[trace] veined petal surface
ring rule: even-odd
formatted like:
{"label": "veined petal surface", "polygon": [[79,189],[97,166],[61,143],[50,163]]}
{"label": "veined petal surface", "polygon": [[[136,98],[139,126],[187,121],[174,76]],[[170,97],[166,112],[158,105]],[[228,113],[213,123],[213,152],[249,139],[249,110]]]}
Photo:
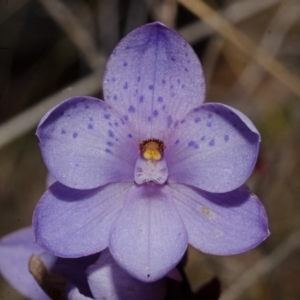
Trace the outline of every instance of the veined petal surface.
{"label": "veined petal surface", "polygon": [[179,34],[160,23],[156,22],[141,27],[128,34],[117,46],[108,61],[104,77],[103,87],[105,100],[134,125],[135,132],[139,135],[139,142],[146,139],[154,138],[164,140],[170,129],[182,119],[188,111],[202,103],[204,99],[205,87],[203,72],[198,58],[191,47]]}
{"label": "veined petal surface", "polygon": [[88,281],[91,290],[95,300],[99,300],[103,299],[112,300],[161,300],[165,299],[167,287],[165,279],[160,280],[153,283],[148,283],[142,282],[134,278],[130,275],[127,272],[117,265],[110,253],[109,249],[105,249],[101,254],[98,260],[87,269]]}
{"label": "veined petal surface", "polygon": [[233,190],[244,184],[252,172],[256,162],[258,154],[260,139],[260,135],[250,120],[243,114],[225,105],[213,103],[202,105],[188,114],[183,121],[173,132],[166,144],[165,155],[169,172],[169,182],[185,183],[210,192],[222,193]]}
{"label": "veined petal surface", "polygon": [[135,143],[133,133],[125,120],[105,102],[92,97],[75,97],[65,101],[54,108],[42,119],[38,127],[37,132],[40,142],[40,146],[44,160],[51,174],[60,182],[72,188],[85,189],[91,189],[112,182],[133,180],[135,163],[139,154],[138,143]]}
{"label": "veined petal surface", "polygon": [[129,272],[133,276],[140,280],[148,282],[157,280],[165,276],[169,271],[175,267],[183,255],[187,247],[187,232],[179,214],[167,190],[166,186],[161,186],[149,183],[138,186],[132,186],[122,209],[113,225],[110,235],[109,247],[113,256],[117,263]]}
{"label": "veined petal surface", "polygon": [[231,255],[241,253],[250,250],[259,244],[267,238],[269,234],[267,216],[264,207],[256,196],[255,197],[245,185],[233,191],[225,193],[208,193],[192,187],[180,184],[170,184],[169,186],[172,191],[173,198],[187,229],[189,238],[189,243],[199,250],[206,253],[221,255]]}
{"label": "veined petal surface", "polygon": [[56,182],[43,195],[35,209],[33,219],[34,230],[37,244],[56,256],[67,257],[72,258],[89,255],[100,251],[108,246],[108,239],[111,226],[117,214],[121,209],[129,188],[134,183],[119,183],[111,184],[92,190],[80,190],[72,189]]}
{"label": "veined petal surface", "polygon": [[34,235],[31,227],[26,227],[3,237],[0,240],[0,273],[16,290],[26,297],[33,300],[50,300],[49,296],[45,294],[45,293],[36,282],[28,268],[29,258],[34,254],[40,255],[45,250],[34,243]]}

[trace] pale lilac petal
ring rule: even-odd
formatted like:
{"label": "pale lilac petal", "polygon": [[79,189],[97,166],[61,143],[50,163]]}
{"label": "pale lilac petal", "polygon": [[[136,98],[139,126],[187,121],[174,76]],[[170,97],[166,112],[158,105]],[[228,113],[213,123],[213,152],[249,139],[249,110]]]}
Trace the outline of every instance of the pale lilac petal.
{"label": "pale lilac petal", "polygon": [[171,128],[183,118],[188,111],[202,103],[204,99],[205,85],[202,68],[196,55],[191,47],[179,34],[160,23],[156,22],[141,27],[128,34],[117,46],[108,61],[103,83],[104,95],[105,100],[129,120],[134,125],[135,132],[139,133],[139,141],[151,138],[164,140]]}
{"label": "pale lilac petal", "polygon": [[131,187],[124,205],[121,212],[114,223],[111,231],[109,245],[112,254],[116,261],[133,276],[142,281],[155,281],[165,276],[179,262],[187,247],[187,233],[183,223],[169,194],[168,194],[166,186],[160,186],[150,183],[145,185]]}
{"label": "pale lilac petal", "polygon": [[241,113],[237,113],[229,107],[221,104],[213,103],[203,105],[188,114],[182,124],[179,124],[177,129],[172,135],[166,146],[165,153],[165,158],[167,162],[169,173],[169,182],[177,182],[195,186],[207,191],[221,193],[233,190],[244,184],[252,172],[256,162],[259,148],[260,136],[255,127],[248,118]]}
{"label": "pale lilac petal", "polygon": [[33,300],[51,300],[38,285],[33,277],[30,273],[28,268],[29,258],[34,254],[38,255],[44,252],[44,249],[33,243],[34,239],[33,232],[31,227],[26,227],[3,237],[0,240],[0,273],[16,290],[26,297]]}
{"label": "pale lilac petal", "polygon": [[119,183],[107,185],[98,189],[88,190],[75,190],[56,182],[44,194],[35,209],[33,220],[33,225],[37,243],[42,247],[54,255],[64,257],[76,257],[89,255],[100,251],[108,246],[108,242],[109,232],[116,216],[120,210],[126,197],[128,190],[132,183]]}
{"label": "pale lilac petal", "polygon": [[93,295],[96,300],[106,299],[109,300],[161,300],[165,299],[166,291],[167,288],[165,279],[160,280],[153,283],[146,283],[138,280],[129,275],[126,271],[119,267],[111,256],[110,251],[106,248],[101,254],[97,262],[89,267],[87,270],[88,282]]}
{"label": "pale lilac petal", "polygon": [[[67,298],[69,300],[92,300],[95,299],[87,296],[86,296],[80,292],[78,288],[72,284],[69,283],[67,286],[66,290]],[[107,300],[109,300],[108,298]]]}
{"label": "pale lilac petal", "polygon": [[134,141],[133,132],[121,117],[105,102],[91,97],[75,97],[65,101],[54,108],[44,116],[37,129],[37,134],[40,140],[40,146],[44,160],[51,174],[60,182],[70,187],[82,189],[91,189],[111,182],[126,181],[133,180],[133,175],[135,163],[139,154],[138,143]]}
{"label": "pale lilac petal", "polygon": [[176,206],[184,222],[188,232],[189,239],[189,243],[199,250],[206,253],[221,255],[231,255],[241,253],[249,250],[255,247],[267,238],[269,234],[267,216],[264,208],[260,201],[245,185],[236,190],[226,193],[221,194],[205,192],[195,188],[179,184],[170,184],[170,186]]}

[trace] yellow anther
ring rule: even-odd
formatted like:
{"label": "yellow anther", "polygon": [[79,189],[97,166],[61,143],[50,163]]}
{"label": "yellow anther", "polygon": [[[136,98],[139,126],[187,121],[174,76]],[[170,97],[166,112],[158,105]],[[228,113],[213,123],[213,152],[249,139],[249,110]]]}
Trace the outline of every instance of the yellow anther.
{"label": "yellow anther", "polygon": [[160,160],[162,157],[163,146],[162,142],[154,140],[147,140],[149,141],[145,141],[140,147],[141,147],[141,151],[144,158],[144,159],[149,160]]}
{"label": "yellow anther", "polygon": [[146,149],[144,153],[143,152],[143,157],[147,160],[151,160],[149,159],[155,160],[159,160],[161,159],[161,155],[158,150],[154,149]]}

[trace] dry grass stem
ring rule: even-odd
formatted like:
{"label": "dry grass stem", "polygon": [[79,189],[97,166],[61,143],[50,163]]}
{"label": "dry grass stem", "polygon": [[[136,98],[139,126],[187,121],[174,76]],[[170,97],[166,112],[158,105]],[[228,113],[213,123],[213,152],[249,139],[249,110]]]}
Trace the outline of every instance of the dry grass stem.
{"label": "dry grass stem", "polygon": [[[298,19],[300,12],[300,5],[297,5],[294,0],[282,2],[275,15],[265,30],[265,31],[260,43],[260,46],[268,51],[269,54],[275,57],[278,53],[286,35]],[[260,68],[256,63],[257,58],[253,57],[252,61],[248,64],[241,74],[238,79],[238,85],[240,85],[244,88],[243,92],[246,92],[249,96],[255,91],[262,81],[265,74],[264,69]],[[237,94],[240,91],[239,86],[233,88],[233,93]],[[290,16],[287,19],[286,16]]]}
{"label": "dry grass stem", "polygon": [[222,294],[219,300],[234,300],[243,295],[246,289],[250,287],[260,279],[260,278],[273,270],[289,256],[295,250],[299,249],[300,245],[300,230],[294,232],[287,238],[285,242],[281,244],[268,256],[257,263],[243,274],[226,290]]}
{"label": "dry grass stem", "polygon": [[[240,22],[261,12],[271,7],[280,2],[280,0],[267,0],[263,1],[259,0],[248,0],[246,1],[236,2],[230,5],[219,13],[232,23],[236,23]],[[191,24],[186,26],[179,30],[180,34],[190,43],[192,44],[210,35],[215,33],[214,29],[208,26],[201,21],[196,21]],[[214,16],[210,16],[207,18],[214,18]]]}
{"label": "dry grass stem", "polygon": [[78,48],[80,52],[81,52],[90,68],[95,70],[102,63],[98,60],[101,60],[101,56],[98,51],[96,43],[91,35],[88,30],[83,27],[79,19],[75,17],[73,13],[70,10],[62,1],[58,0],[49,1],[47,0],[39,0],[46,10],[59,25],[67,35],[73,42]]}
{"label": "dry grass stem", "polygon": [[102,74],[104,67],[99,71],[94,73],[74,83],[74,85],[70,87],[64,89],[40,101],[39,103],[7,121],[0,126],[0,148],[2,147],[33,128],[40,120],[43,115],[54,106],[56,105],[65,99],[75,96],[80,95],[92,95],[101,89],[101,85],[100,85]]}
{"label": "dry grass stem", "polygon": [[[300,98],[300,80],[289,72],[287,68],[275,59],[266,51],[260,47],[256,46],[245,34],[235,27],[209,6],[205,2],[196,0],[177,0],[179,2],[213,28],[222,36],[251,57],[255,57],[256,61],[278,80],[289,88]],[[209,16],[214,16],[214,18],[209,18]]]}

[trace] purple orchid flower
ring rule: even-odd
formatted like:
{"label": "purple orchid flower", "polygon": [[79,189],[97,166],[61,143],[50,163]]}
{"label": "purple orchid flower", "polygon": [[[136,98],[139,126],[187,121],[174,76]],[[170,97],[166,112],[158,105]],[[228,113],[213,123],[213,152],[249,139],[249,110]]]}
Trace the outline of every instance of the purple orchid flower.
{"label": "purple orchid flower", "polygon": [[78,257],[98,252],[108,247],[117,263],[135,277],[143,281],[156,281],[175,267],[185,252],[189,243],[205,253],[224,255],[237,254],[253,248],[263,241],[269,234],[266,212],[258,199],[244,184],[252,172],[257,159],[260,140],[259,132],[248,118],[240,112],[225,105],[214,103],[202,104],[205,92],[205,85],[202,68],[195,53],[185,40],[174,31],[159,23],[153,23],[141,27],[127,35],[116,47],[107,63],[103,86],[105,102],[94,98],[82,96],[69,99],[55,107],[43,117],[37,129],[42,155],[49,170],[58,181],[47,190],[36,207],[33,219],[36,242],[54,255],[66,257]]}

